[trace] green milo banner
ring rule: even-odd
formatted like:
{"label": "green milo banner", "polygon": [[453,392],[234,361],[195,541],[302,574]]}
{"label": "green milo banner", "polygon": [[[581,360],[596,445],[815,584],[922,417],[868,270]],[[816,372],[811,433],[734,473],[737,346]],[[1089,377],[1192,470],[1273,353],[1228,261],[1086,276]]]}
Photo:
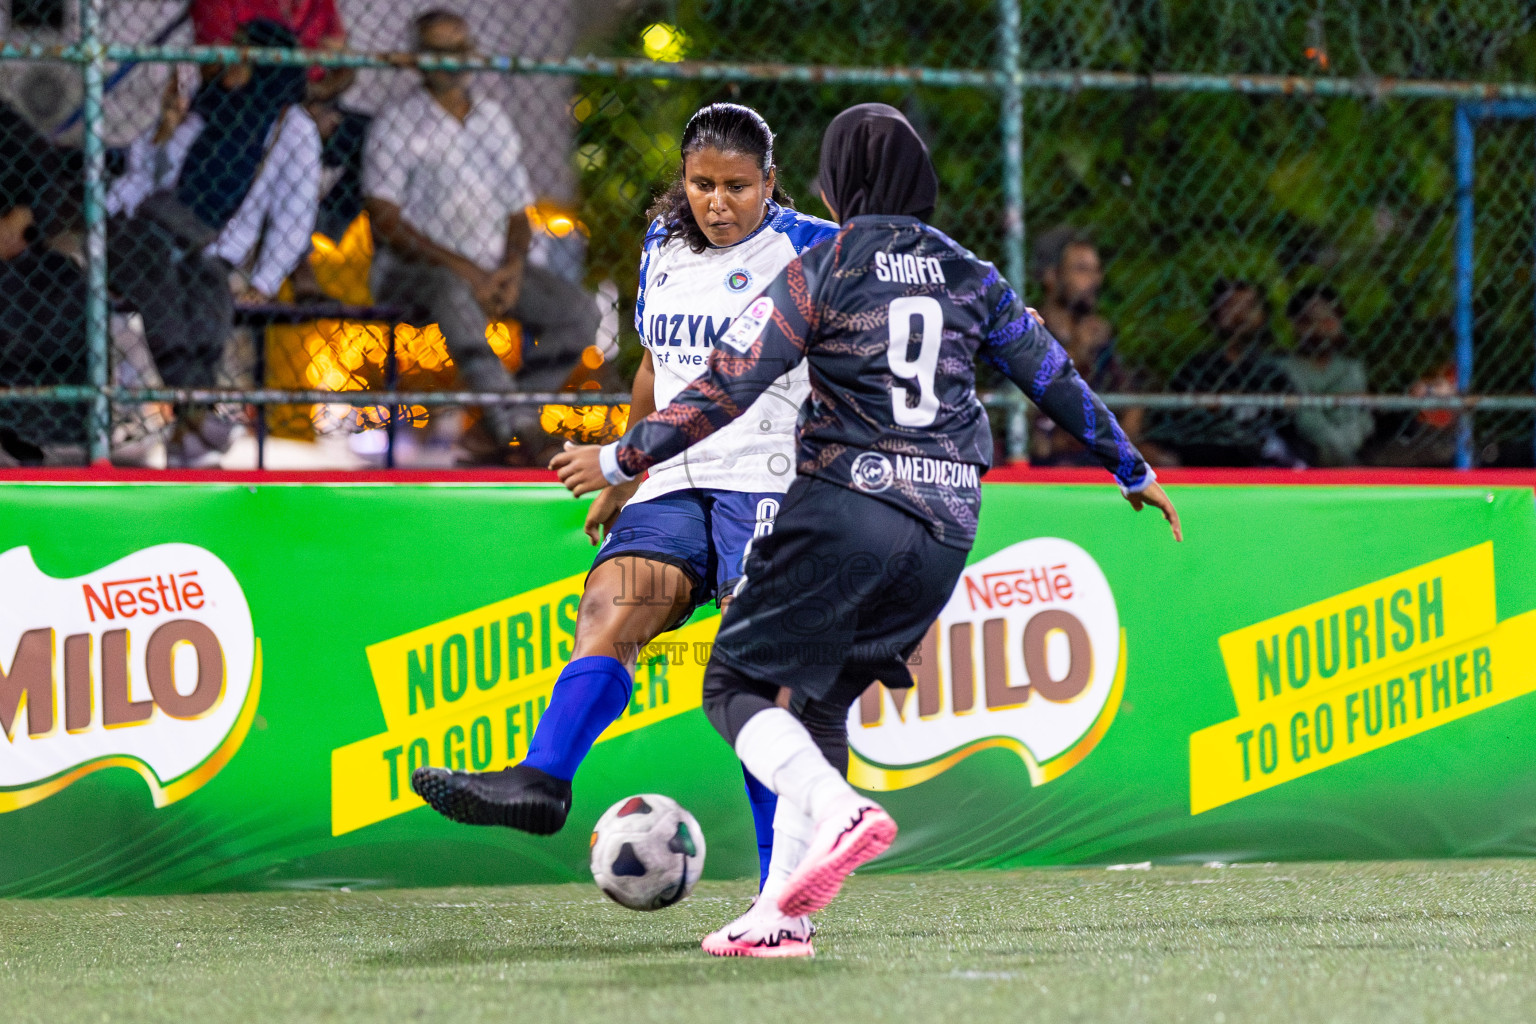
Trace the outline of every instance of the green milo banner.
{"label": "green milo banner", "polygon": [[[580,771],[570,825],[552,839],[452,824],[424,808],[407,783],[417,765],[494,770],[521,759],[572,645],[582,582],[594,551],[580,530],[586,504],[549,485],[97,484],[5,483],[0,496],[0,894],[29,895],[554,881],[586,878],[588,827],[610,803],[634,792],[665,792],[692,809],[707,833],[713,877],[752,876],[757,860],[738,762],[700,713],[700,687],[719,616],[710,608],[640,652],[629,705]],[[1536,511],[1527,488],[1186,486],[1175,489],[1189,539],[1175,546],[1159,518],[1132,514],[1110,485],[987,485],[981,531],[966,574],[913,659],[914,688],[870,691],[850,710],[851,780],[884,801],[903,829],[883,869],[1198,860],[1532,854],[1536,840]]]}

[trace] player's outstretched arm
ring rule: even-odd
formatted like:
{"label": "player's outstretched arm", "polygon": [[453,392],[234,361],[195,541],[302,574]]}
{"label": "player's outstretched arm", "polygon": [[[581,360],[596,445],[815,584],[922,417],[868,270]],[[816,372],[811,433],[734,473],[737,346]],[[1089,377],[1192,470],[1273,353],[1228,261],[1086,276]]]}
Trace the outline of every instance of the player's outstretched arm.
{"label": "player's outstretched arm", "polygon": [[617,442],[604,446],[567,444],[549,463],[562,483],[577,497],[611,486],[623,486],[637,479],[644,471],[704,439],[739,416],[766,386],[754,393],[748,388],[738,388],[735,394],[719,387],[711,356],[711,370],[688,385],[668,406],[636,422]]}
{"label": "player's outstretched arm", "polygon": [[577,497],[610,484],[631,481],[654,465],[681,453],[742,415],[777,379],[803,361],[808,331],[806,279],[800,259],[788,265],[766,290],[739,315],[712,353],[707,371],[684,388],[667,406],[631,426],[621,439],[601,448],[573,446],[550,462],[562,481]]}
{"label": "player's outstretched arm", "polygon": [[1011,289],[1007,289],[998,303],[998,320],[980,354],[1012,379],[1048,417],[1066,430],[1096,456],[1119,483],[1123,494],[1137,511],[1148,503],[1162,511],[1178,542],[1182,540],[1182,530],[1175,507],[1156,481],[1156,476],[1107,407],[1078,374],[1068,354],[1046,328],[1038,313],[1024,306]]}
{"label": "player's outstretched arm", "polygon": [[722,357],[718,348],[711,358],[710,370],[679,393],[668,406],[635,423],[617,442],[604,446],[566,444],[566,450],[556,455],[550,464],[562,483],[577,497],[608,486],[627,484],[654,465],[682,452],[739,417],[775,380],[801,360],[754,358],[751,372],[734,377],[722,363],[741,363],[745,360]]}

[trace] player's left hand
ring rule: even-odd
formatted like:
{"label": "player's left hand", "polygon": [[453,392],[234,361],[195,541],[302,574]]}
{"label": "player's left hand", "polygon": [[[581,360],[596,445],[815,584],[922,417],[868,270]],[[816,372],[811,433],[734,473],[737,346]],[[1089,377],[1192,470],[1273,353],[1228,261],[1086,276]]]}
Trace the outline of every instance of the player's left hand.
{"label": "player's left hand", "polygon": [[600,447],[596,445],[580,445],[567,441],[563,451],[554,456],[549,467],[556,472],[561,483],[577,497],[602,489],[609,485],[602,473],[599,456]]}
{"label": "player's left hand", "polygon": [[1143,490],[1126,494],[1127,499],[1138,513],[1146,505],[1150,505],[1161,511],[1165,519],[1170,525],[1176,542],[1182,542],[1182,531],[1179,516],[1175,507],[1160,485],[1154,481]]}
{"label": "player's left hand", "polygon": [[612,533],[614,523],[625,504],[631,499],[638,489],[640,481],[636,480],[629,483],[605,487],[589,507],[584,521],[584,531],[594,546],[600,546],[605,536]]}

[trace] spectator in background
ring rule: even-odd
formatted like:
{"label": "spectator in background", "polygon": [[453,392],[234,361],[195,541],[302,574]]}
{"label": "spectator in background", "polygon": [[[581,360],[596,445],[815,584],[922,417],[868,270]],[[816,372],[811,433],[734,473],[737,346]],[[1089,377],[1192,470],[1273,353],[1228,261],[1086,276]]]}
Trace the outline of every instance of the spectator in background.
{"label": "spectator in background", "polygon": [[[1290,385],[1274,354],[1270,303],[1264,287],[1250,281],[1219,279],[1213,285],[1207,309],[1207,324],[1217,344],[1191,357],[1175,372],[1168,389],[1173,392],[1278,394],[1290,391]],[[1297,465],[1288,414],[1248,407],[1225,409],[1188,409],[1166,416],[1157,432],[1173,446],[1183,464],[1191,466],[1216,466]]]}
{"label": "spectator in background", "polygon": [[[272,21],[292,30],[298,48],[308,50],[343,50],[346,45],[346,33],[334,0],[192,0],[189,11],[196,45],[235,45],[239,27],[258,20]],[[351,85],[356,76],[355,68],[313,68],[308,71],[310,99],[319,95],[335,97]],[[200,65],[206,80],[218,75],[218,65]]]}
{"label": "spectator in background", "polygon": [[[75,261],[47,247],[34,215],[52,187],[53,149],[14,109],[0,103],[0,387],[86,384],[85,278]],[[21,464],[42,464],[45,445],[83,442],[85,406],[77,403],[51,402],[0,402],[0,451]]]}
{"label": "spectator in background", "polygon": [[35,231],[36,210],[44,201],[50,182],[51,145],[25,117],[6,102],[0,99],[0,200],[7,210],[4,230],[13,247],[19,243],[24,234]]}
{"label": "spectator in background", "polygon": [[[310,80],[303,106],[316,125],[322,142],[320,195],[315,231],[339,244],[349,228],[363,212],[363,170],[365,143],[373,117],[342,104],[342,96],[352,83],[352,79],[329,76],[319,81]],[[301,301],[325,300],[341,296],[328,294],[317,279],[310,261],[302,260],[291,277],[295,298]]]}
{"label": "spectator in background", "polygon": [[[1365,365],[1358,359],[1345,355],[1344,308],[1336,292],[1331,287],[1310,285],[1300,288],[1285,306],[1295,340],[1294,351],[1280,362],[1293,389],[1300,394],[1335,395],[1364,393],[1367,387]],[[1362,446],[1375,428],[1371,412],[1364,408],[1304,408],[1295,412],[1294,423],[1300,456],[1314,466],[1347,466],[1357,464]]]}
{"label": "spectator in background", "polygon": [[[1383,414],[1378,418],[1379,428],[1367,459],[1372,465],[1394,467],[1448,467],[1454,465],[1458,447],[1459,413],[1450,409],[1425,410]],[[1414,397],[1451,397],[1458,393],[1458,375],[1454,361],[1446,360],[1411,385],[1408,393]],[[1449,335],[1449,326],[1444,326],[1443,333]]]}
{"label": "spectator in background", "polygon": [[[561,388],[585,348],[593,344],[600,317],[592,297],[554,273],[526,263],[532,228],[525,211],[534,198],[523,162],[521,140],[505,110],[493,100],[471,93],[466,73],[438,70],[423,72],[424,87],[376,117],[367,142],[364,172],[365,202],[377,245],[370,283],[377,301],[425,308],[442,331],[462,385],[468,390],[513,391],[514,381],[485,338],[489,320],[514,316],[523,327],[522,365],[518,382],[537,391]],[[485,407],[481,419],[496,446],[495,460],[539,465],[554,442],[538,427],[538,408]],[[429,11],[415,21],[417,52],[464,57],[474,52],[467,25],[460,16],[444,11]]]}
{"label": "spectator in background", "polygon": [[13,212],[24,208],[29,217],[28,231],[46,237],[56,232],[54,209],[71,198],[64,195],[64,156],[18,110],[0,100],[0,183],[4,187],[3,197]]}
{"label": "spectator in background", "polygon": [[371,116],[340,105],[339,96],[326,99],[308,99],[305,105],[322,138],[322,177],[317,232],[339,242],[349,225],[363,212],[363,174],[365,141],[372,121]]}
{"label": "spectator in background", "polygon": [[334,0],[192,0],[189,11],[197,45],[235,45],[239,29],[250,22],[264,20],[282,24],[293,33],[297,49],[343,49],[347,36]]}
{"label": "spectator in background", "polygon": [[[210,387],[232,326],[234,296],[246,303],[269,302],[309,248],[316,216],[320,171],[320,140],[313,121],[298,103],[304,92],[304,69],[240,64],[229,67],[199,91],[189,107],[169,84],[159,124],[131,144],[126,173],[108,190],[107,209],[115,218],[109,230],[109,286],[141,313],[150,349],[166,384],[173,387]],[[170,456],[203,462],[229,446],[229,424],[197,411],[183,409]],[[272,21],[258,20],[243,26],[237,39],[251,46],[293,47],[293,31]]]}
{"label": "spectator in background", "polygon": [[[61,228],[59,210],[72,204],[66,188],[64,158],[18,111],[0,101],[0,386],[27,386],[86,383],[86,347],[84,335],[85,278],[76,262],[49,247],[50,236]],[[17,402],[0,404],[0,449],[13,460],[32,465],[44,461],[43,445],[79,443],[83,440],[84,405],[72,403]]]}
{"label": "spectator in background", "polygon": [[[1096,393],[1135,391],[1139,383],[1126,371],[1116,353],[1113,326],[1099,313],[1098,300],[1104,277],[1099,253],[1089,234],[1068,226],[1060,226],[1039,236],[1034,245],[1033,266],[1043,296],[1039,311],[1048,329],[1063,345],[1081,376]],[[1099,466],[1096,458],[1046,416],[1037,416],[1030,437],[1030,461],[1037,465],[1055,466],[1068,465]],[[1122,428],[1153,466],[1175,464],[1177,460],[1144,439],[1145,409],[1131,408],[1117,412]]]}
{"label": "spectator in background", "polygon": [[[363,165],[365,141],[373,117],[343,105],[340,98],[350,82],[328,79],[321,83],[310,82],[303,108],[314,122],[321,140],[321,171],[315,232],[339,244],[349,228],[363,212]],[[311,260],[300,261],[290,278],[295,299],[301,302],[330,300],[344,297],[328,292],[317,278]]]}

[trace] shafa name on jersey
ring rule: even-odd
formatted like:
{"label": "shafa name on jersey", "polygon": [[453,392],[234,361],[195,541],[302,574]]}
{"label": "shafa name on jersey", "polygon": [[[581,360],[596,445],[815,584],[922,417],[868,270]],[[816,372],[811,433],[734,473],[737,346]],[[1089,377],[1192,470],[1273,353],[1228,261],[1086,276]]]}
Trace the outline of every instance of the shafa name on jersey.
{"label": "shafa name on jersey", "polygon": [[877,281],[921,285],[928,284],[945,285],[941,261],[935,257],[924,257],[911,254],[889,254],[878,250],[874,256],[874,271]]}

